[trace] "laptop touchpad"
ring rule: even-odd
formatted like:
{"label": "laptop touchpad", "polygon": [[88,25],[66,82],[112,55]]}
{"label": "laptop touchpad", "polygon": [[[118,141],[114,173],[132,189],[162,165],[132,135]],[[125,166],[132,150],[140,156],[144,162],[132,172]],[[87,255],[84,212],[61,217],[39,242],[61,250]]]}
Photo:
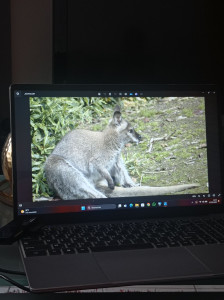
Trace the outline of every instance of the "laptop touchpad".
{"label": "laptop touchpad", "polygon": [[223,257],[224,249],[224,244],[210,244],[212,245],[194,247],[192,246],[187,248],[192,252],[192,253],[200,259],[200,261],[208,266],[214,274],[223,274],[224,272],[224,267],[223,269],[224,263],[224,255]]}
{"label": "laptop touchpad", "polygon": [[196,259],[184,248],[169,248],[164,249],[150,249],[127,251],[120,251],[96,253],[94,255],[100,266],[110,281],[131,281],[133,280],[138,281],[175,278],[185,278],[189,276],[206,275],[211,274],[210,270],[208,269]]}

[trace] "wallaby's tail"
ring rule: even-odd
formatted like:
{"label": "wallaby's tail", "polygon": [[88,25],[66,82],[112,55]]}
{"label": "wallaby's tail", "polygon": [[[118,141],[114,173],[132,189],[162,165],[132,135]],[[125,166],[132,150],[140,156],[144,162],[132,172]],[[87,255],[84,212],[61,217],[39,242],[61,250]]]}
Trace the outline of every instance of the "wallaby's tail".
{"label": "wallaby's tail", "polygon": [[180,185],[170,186],[161,187],[157,187],[141,186],[126,188],[122,187],[118,187],[116,186],[114,190],[106,189],[104,191],[107,197],[111,198],[118,197],[147,196],[151,196],[169,194],[182,191],[188,189],[199,187],[199,184],[184,184]]}

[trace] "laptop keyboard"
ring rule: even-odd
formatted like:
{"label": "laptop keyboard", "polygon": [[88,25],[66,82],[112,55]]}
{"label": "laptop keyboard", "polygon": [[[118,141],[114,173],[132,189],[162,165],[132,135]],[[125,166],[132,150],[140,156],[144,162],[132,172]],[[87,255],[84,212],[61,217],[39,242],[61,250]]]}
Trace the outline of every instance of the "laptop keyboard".
{"label": "laptop keyboard", "polygon": [[118,222],[95,224],[81,224],[51,225],[43,227],[36,233],[28,234],[22,238],[21,242],[26,256],[60,255],[109,251],[150,248],[179,247],[198,245],[224,243],[224,217],[211,217],[209,218],[176,219],[154,220],[149,220]]}

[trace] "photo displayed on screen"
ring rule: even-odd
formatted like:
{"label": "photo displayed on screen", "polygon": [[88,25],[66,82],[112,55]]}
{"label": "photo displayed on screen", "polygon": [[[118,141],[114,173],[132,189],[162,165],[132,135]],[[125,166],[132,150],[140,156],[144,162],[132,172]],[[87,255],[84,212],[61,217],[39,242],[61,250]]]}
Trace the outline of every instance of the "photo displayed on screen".
{"label": "photo displayed on screen", "polygon": [[205,99],[201,97],[124,97],[120,98],[80,97],[30,97],[30,119],[32,143],[31,147],[32,165],[32,183],[33,201],[50,201],[103,198],[180,194],[196,194],[209,192],[208,183],[207,152],[205,116]]}

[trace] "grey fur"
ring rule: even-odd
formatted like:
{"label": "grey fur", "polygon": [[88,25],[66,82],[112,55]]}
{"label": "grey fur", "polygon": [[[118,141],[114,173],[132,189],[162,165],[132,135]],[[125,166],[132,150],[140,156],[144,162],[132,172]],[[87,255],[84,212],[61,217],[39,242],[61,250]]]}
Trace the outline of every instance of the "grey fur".
{"label": "grey fur", "polygon": [[115,106],[113,117],[104,131],[98,132],[81,129],[71,131],[65,135],[62,139],[56,146],[52,153],[47,159],[45,165],[45,173],[49,187],[53,190],[56,195],[65,200],[88,198],[106,198],[105,194],[99,191],[96,187],[101,180],[106,180],[110,190],[114,189],[115,185],[120,185],[126,187],[136,186],[129,175],[125,167],[121,156],[121,152],[126,143],[132,142],[139,143],[141,137],[132,127],[127,121],[122,119],[119,106]]}
{"label": "grey fur", "polygon": [[153,195],[158,195],[180,191],[199,186],[196,184],[189,184],[166,187],[137,186],[130,177],[121,156],[121,152],[125,144],[132,142],[139,144],[141,136],[134,130],[130,123],[122,119],[120,107],[116,106],[114,110],[113,116],[105,130],[101,132],[92,131],[81,129],[73,130],[67,133],[57,145],[46,161],[44,169],[48,184],[55,194],[55,196],[59,197],[64,200],[96,198],[119,197]]}

